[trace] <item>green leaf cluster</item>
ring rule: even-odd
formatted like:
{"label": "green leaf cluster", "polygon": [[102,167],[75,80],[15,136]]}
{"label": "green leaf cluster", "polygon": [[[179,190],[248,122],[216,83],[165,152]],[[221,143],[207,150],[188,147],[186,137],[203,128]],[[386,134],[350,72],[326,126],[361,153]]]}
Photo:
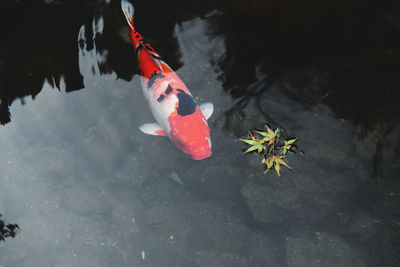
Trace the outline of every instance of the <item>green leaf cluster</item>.
{"label": "green leaf cluster", "polygon": [[[256,150],[258,154],[265,152],[261,163],[266,165],[265,174],[273,167],[278,175],[280,176],[280,166],[282,165],[290,169],[293,169],[283,160],[286,156],[288,151],[292,150],[294,143],[298,140],[297,138],[293,139],[283,140],[280,139],[280,134],[281,130],[278,128],[274,130],[267,126],[266,127],[267,132],[256,131],[254,132],[261,136],[261,138],[256,138],[249,130],[250,139],[239,139],[251,146],[244,153],[248,153]],[[277,151],[279,151],[279,155],[277,155]]]}

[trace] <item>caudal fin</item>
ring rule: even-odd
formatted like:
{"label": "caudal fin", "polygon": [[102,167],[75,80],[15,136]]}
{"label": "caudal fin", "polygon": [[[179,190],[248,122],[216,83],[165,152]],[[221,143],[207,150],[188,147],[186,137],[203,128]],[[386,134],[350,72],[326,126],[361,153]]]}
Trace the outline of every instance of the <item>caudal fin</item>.
{"label": "caudal fin", "polygon": [[134,29],[133,20],[134,8],[132,4],[127,0],[121,0],[121,7],[128,23],[131,29]]}

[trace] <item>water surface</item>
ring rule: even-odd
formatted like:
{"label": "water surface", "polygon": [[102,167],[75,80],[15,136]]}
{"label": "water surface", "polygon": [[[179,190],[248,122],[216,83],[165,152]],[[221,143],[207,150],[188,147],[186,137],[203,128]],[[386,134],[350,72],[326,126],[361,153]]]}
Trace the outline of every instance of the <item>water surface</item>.
{"label": "water surface", "polygon": [[[137,128],[143,123],[154,121],[142,94],[134,51],[120,36],[126,23],[118,1],[9,1],[1,4],[4,33],[0,38],[0,120],[3,125],[0,130],[0,212],[5,223],[17,223],[20,229],[15,237],[0,241],[0,266],[396,266],[400,264],[400,250],[399,113],[399,95],[400,9],[393,5],[364,1],[329,3],[310,1],[300,5],[292,1],[204,1],[200,3],[180,1],[135,1],[137,28],[187,85],[199,104],[211,101],[216,109],[209,121],[213,143],[213,157],[197,162],[176,149],[168,139],[145,135]],[[294,170],[283,170],[280,177],[271,172],[265,175],[258,154],[243,155],[244,144],[237,140],[253,129],[261,129],[266,124],[285,129],[287,135],[299,137],[298,147],[305,152],[291,155],[286,159]]]}

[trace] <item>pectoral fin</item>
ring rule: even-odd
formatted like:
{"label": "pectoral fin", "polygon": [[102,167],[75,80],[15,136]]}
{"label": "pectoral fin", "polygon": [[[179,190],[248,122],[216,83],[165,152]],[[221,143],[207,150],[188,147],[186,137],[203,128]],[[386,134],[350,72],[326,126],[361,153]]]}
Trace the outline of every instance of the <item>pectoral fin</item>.
{"label": "pectoral fin", "polygon": [[208,120],[211,116],[213,112],[214,108],[213,110],[213,104],[209,102],[208,103],[204,103],[200,105],[201,112],[203,113],[204,117]]}
{"label": "pectoral fin", "polygon": [[167,136],[167,134],[158,123],[146,123],[142,125],[139,128],[142,132],[147,134],[154,135],[163,136]]}

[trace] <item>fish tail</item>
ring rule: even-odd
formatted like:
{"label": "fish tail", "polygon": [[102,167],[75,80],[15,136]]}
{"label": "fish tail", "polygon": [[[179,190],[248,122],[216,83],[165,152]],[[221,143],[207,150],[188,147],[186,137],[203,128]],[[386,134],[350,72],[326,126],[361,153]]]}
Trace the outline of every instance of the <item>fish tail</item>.
{"label": "fish tail", "polygon": [[134,28],[133,20],[134,8],[132,4],[127,0],[121,0],[121,7],[128,23],[131,29],[133,30]]}

